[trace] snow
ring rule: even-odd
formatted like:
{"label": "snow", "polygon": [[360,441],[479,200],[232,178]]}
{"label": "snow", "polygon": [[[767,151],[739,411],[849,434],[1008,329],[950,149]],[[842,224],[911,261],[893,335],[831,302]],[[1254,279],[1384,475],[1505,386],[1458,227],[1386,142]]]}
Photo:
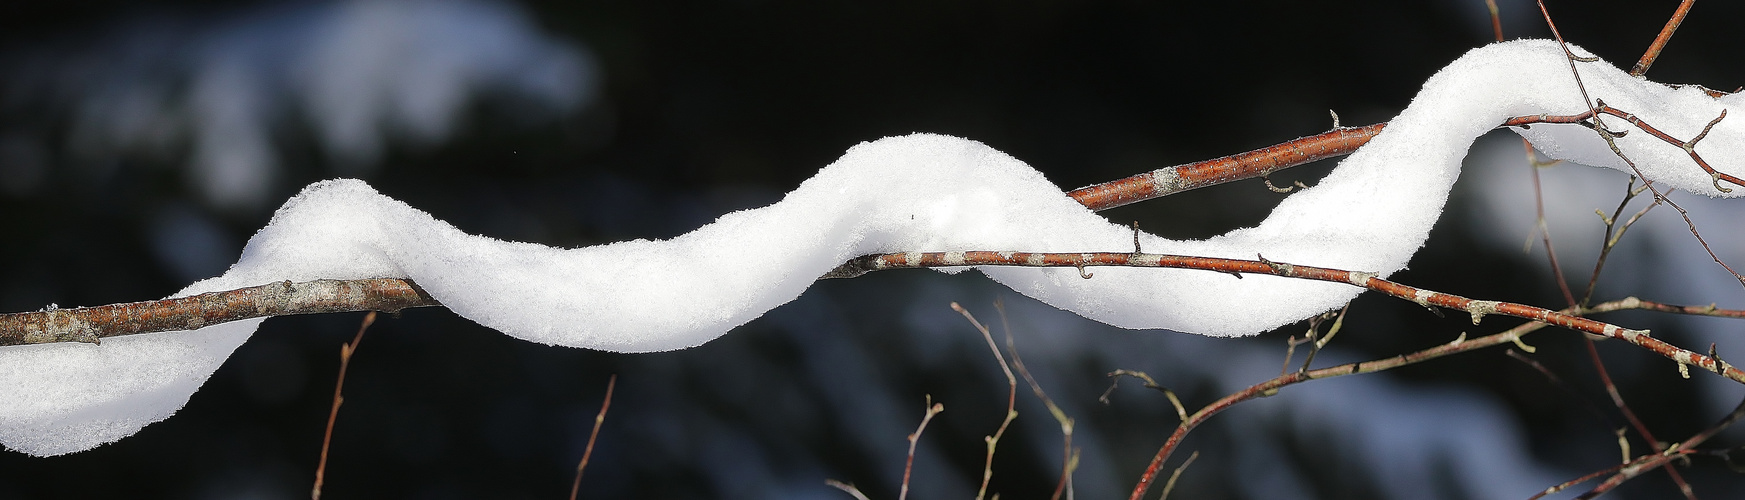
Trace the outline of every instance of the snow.
{"label": "snow", "polygon": [[[224,275],[190,285],[177,296],[290,280],[410,277],[457,314],[511,336],[541,343],[625,352],[669,351],[702,344],[797,297],[819,276],[857,255],[910,250],[1132,251],[1132,230],[1081,207],[1025,163],[975,141],[937,135],[917,134],[862,143],[771,206],[730,213],[695,231],[664,241],[636,240],[570,250],[470,235],[352,179],[313,183],[285,204]],[[1389,274],[1401,270],[1429,235],[1472,141],[1510,116],[1585,111],[1562,51],[1549,41],[1518,41],[1478,48],[1430,78],[1417,98],[1384,131],[1315,186],[1288,196],[1262,224],[1198,242],[1139,235],[1146,252],[1241,258],[1266,257],[1277,261]],[[117,439],[172,414],[259,322],[251,321],[189,331],[106,339],[104,345],[50,345],[0,349],[0,444],[37,456],[69,453]],[[1167,329],[1217,336],[1252,335],[1337,307],[1362,291],[1344,284],[1186,270],[1106,268],[1083,280],[1076,269],[986,268],[979,271],[1023,294],[1098,321],[1134,329]],[[1592,93],[1681,137],[1693,135],[1725,107],[1737,109],[1741,98],[1713,99],[1630,77],[1603,63],[1581,63],[1581,75]],[[1678,148],[1631,135],[1620,141],[1646,174],[1668,186],[1708,195],[1740,196],[1745,189],[1721,194]],[[1615,167],[1604,144],[1587,138],[1574,126],[1536,126],[1524,133],[1550,155]],[[1745,131],[1725,120],[1699,149],[1712,164],[1740,175]]]}

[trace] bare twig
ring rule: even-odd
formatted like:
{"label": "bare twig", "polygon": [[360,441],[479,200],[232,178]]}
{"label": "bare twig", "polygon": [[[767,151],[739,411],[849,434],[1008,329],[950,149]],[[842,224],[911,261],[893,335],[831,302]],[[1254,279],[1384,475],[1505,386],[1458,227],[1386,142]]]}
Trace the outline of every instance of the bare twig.
{"label": "bare twig", "polygon": [[1603,100],[1590,98],[1576,66],[1576,62],[1592,60],[1575,56],[1561,36],[1543,1],[1539,0],[1538,5],[1553,34],[1566,56],[1570,71],[1580,91],[1584,103],[1590,110],[1586,113],[1593,118],[1589,124],[1599,138],[1606,142],[1614,154],[1626,163],[1634,174],[1642,179],[1653,195],[1656,203],[1665,203],[1677,210],[1686,222],[1691,233],[1705,249],[1716,263],[1725,269],[1745,287],[1745,277],[1719,258],[1701,235],[1685,209],[1669,199],[1664,193],[1654,187],[1654,181],[1643,175],[1638,165],[1616,144],[1616,138],[1622,136],[1623,132],[1610,130],[1601,118],[1602,113],[1622,118],[1643,131],[1665,142],[1681,147],[1710,176],[1715,188],[1724,193],[1732,190],[1720,185],[1722,180],[1738,186],[1745,186],[1745,181],[1738,178],[1715,170],[1695,152],[1696,143],[1708,134],[1710,130],[1727,115],[1724,109],[1699,134],[1688,141],[1680,141],[1649,125],[1632,114],[1608,107]]}
{"label": "bare twig", "polygon": [[1620,224],[1618,220],[1629,203],[1635,197],[1648,188],[1647,186],[1635,187],[1636,178],[1632,176],[1629,183],[1626,187],[1625,194],[1610,218],[1601,214],[1605,229],[1602,239],[1600,252],[1582,298],[1579,304],[1584,305],[1589,302],[1596,287],[1598,278],[1605,264],[1610,253],[1630,227],[1657,205],[1651,203]]}
{"label": "bare twig", "polygon": [[0,345],[30,344],[68,341],[95,343],[101,338],[130,334],[193,329],[237,320],[271,316],[359,311],[395,312],[406,308],[442,305],[408,279],[361,279],[357,280],[321,280],[298,283],[286,281],[222,292],[209,293],[180,298],[69,309],[56,309],[32,312],[0,314]]}
{"label": "bare twig", "polygon": [[1288,264],[1263,259],[1251,260],[1136,253],[1049,253],[968,251],[964,252],[911,252],[864,256],[844,265],[843,274],[852,276],[880,270],[904,268],[976,266],[1071,267],[1079,268],[1101,266],[1147,267],[1207,270],[1230,274],[1261,274],[1350,284],[1429,307],[1433,306],[1464,311],[1471,315],[1475,322],[1487,315],[1498,314],[1549,323],[1561,327],[1601,336],[1617,338],[1647,349],[1682,364],[1700,367],[1745,384],[1745,372],[1703,355],[1671,345],[1652,337],[1644,330],[1634,330],[1533,306],[1515,303],[1479,300],[1418,288],[1379,278],[1373,273]]}
{"label": "bare twig", "polygon": [[1185,421],[1188,416],[1185,409],[1177,395],[1173,391],[1158,384],[1146,372],[1118,369],[1106,375],[1111,378],[1111,386],[1099,397],[1099,401],[1106,405],[1110,403],[1109,397],[1116,388],[1121,376],[1133,377],[1141,380],[1144,386],[1162,392],[1171,403],[1178,416],[1179,420]]}
{"label": "bare twig", "polygon": [[1597,471],[1588,474],[1548,488],[1528,498],[1528,500],[1537,500],[1546,496],[1560,492],[1575,485],[1589,481],[1604,475],[1619,471],[1632,463],[1621,463],[1611,467]]}
{"label": "bare twig", "polygon": [[[1579,124],[1603,128],[1596,116],[1607,115],[1623,119],[1647,134],[1666,143],[1683,149],[1699,167],[1714,180],[1718,191],[1728,192],[1732,189],[1718,184],[1724,182],[1745,187],[1745,180],[1716,170],[1695,151],[1697,144],[1726,116],[1725,109],[1706,125],[1704,130],[1690,140],[1681,140],[1653,126],[1633,113],[1599,102],[1588,111],[1571,115],[1552,115],[1548,114],[1520,116],[1506,119],[1501,127],[1529,126],[1540,123],[1559,124]],[[1620,132],[1608,130],[1601,135],[1617,151],[1614,140]],[[1652,181],[1647,181],[1629,158],[1623,157],[1638,177],[1642,177],[1646,184],[1652,185]],[[1662,194],[1651,188],[1657,197],[1664,198]]]}
{"label": "bare twig", "polygon": [[1078,450],[1072,446],[1074,422],[1061,408],[1052,401],[1027,369],[1016,349],[1002,301],[996,299],[995,306],[1000,316],[1005,335],[1007,352],[1011,355],[1013,367],[1026,382],[1060,425],[1063,435],[1063,468],[1060,478],[1050,500],[1059,500],[1064,492],[1070,499],[1071,493],[1072,475],[1078,464]]}
{"label": "bare twig", "polygon": [[[1346,364],[1313,370],[1293,372],[1262,382],[1218,399],[1185,418],[1160,449],[1142,474],[1129,499],[1140,500],[1161,471],[1161,466],[1181,443],[1188,433],[1215,415],[1241,402],[1275,394],[1282,388],[1311,380],[1383,371],[1451,355],[1512,343],[1520,347],[1523,336],[1551,325],[1541,321],[1525,323],[1499,333],[1468,339],[1463,339],[1419,351],[1376,360]],[[1636,309],[1656,310],[1660,304],[1650,303],[1632,297],[1583,308],[1572,307],[1556,313],[1560,315],[1578,315]],[[1707,314],[1701,311],[1679,310],[1670,312]],[[1745,311],[1732,311],[1729,315],[1741,314]],[[1721,366],[1727,365],[1717,359]]]}
{"label": "bare twig", "polygon": [[376,312],[370,311],[364,318],[354,338],[350,343],[342,344],[340,355],[341,362],[336,382],[333,400],[323,438],[320,456],[315,474],[315,478],[311,493],[312,500],[320,500],[324,479],[324,472],[334,426],[338,412],[343,401],[342,390],[350,359],[360,344],[363,334],[376,318]]}
{"label": "bare twig", "polygon": [[908,492],[917,443],[920,436],[932,418],[939,413],[944,411],[942,403],[934,403],[928,394],[927,399],[928,406],[923,418],[915,432],[910,434],[907,438],[909,446],[903,478],[900,488],[898,500],[905,500]]}
{"label": "bare twig", "polygon": [[1491,20],[1495,41],[1503,41],[1503,34],[1500,19],[1499,9],[1494,0],[1484,0]]}
{"label": "bare twig", "polygon": [[[1582,59],[1574,55],[1559,32],[1543,0],[1538,0],[1538,5],[1564,54],[1571,74],[1579,89],[1584,103],[1593,114],[1592,129],[1609,147],[1616,156],[1624,161],[1654,196],[1655,204],[1665,203],[1677,210],[1686,221],[1690,231],[1715,261],[1745,285],[1745,276],[1740,275],[1713,253],[1686,211],[1653,186],[1653,180],[1643,175],[1636,163],[1615,143],[1623,133],[1610,130],[1600,115],[1599,107],[1607,107],[1603,100],[1590,98],[1575,63]],[[1708,165],[1695,151],[1695,145],[1712,130],[1713,126],[1726,117],[1725,109],[1698,134],[1689,141],[1679,141],[1647,124],[1630,113],[1609,113],[1624,119],[1639,129],[1666,142],[1677,144],[1688,153],[1695,162],[1709,174],[1716,190],[1727,193],[1732,190],[1719,184],[1723,177],[1736,185],[1745,185],[1738,179],[1718,172]],[[1659,442],[1621,396],[1598,353],[1592,338],[1584,337],[1584,342],[1593,365],[1612,401],[1640,435],[1652,446]],[[1674,17],[1643,60],[1650,63],[1681,20],[1689,6],[1687,2]],[[1693,490],[1678,471],[1668,463],[1663,463],[1662,467],[1688,500],[1697,500]],[[1685,365],[1679,364],[1680,373],[1688,377]],[[1590,281],[1597,280],[1599,267],[1601,261]],[[1646,71],[1646,64],[1639,62],[1638,69]],[[1621,444],[1627,445],[1627,440],[1620,439]]]}
{"label": "bare twig", "polygon": [[581,478],[589,460],[605,417],[610,406],[615,385],[616,373],[610,376],[600,411],[596,417],[582,457],[578,465],[569,499],[573,500],[577,498]]}
{"label": "bare twig", "polygon": [[[1578,499],[1592,499],[1649,470],[1670,465],[1673,459],[1681,457],[1693,452],[1694,448],[1745,417],[1745,400],[1741,402],[1736,408],[1714,425],[1676,445],[1669,448],[1663,452],[1648,455],[1638,463],[1629,464],[1600,485],[1578,497]],[[1692,496],[1687,484],[1684,491],[1687,496]]]}
{"label": "bare twig", "polygon": [[[1582,402],[1584,407],[1608,428],[1614,430],[1614,434],[1618,434],[1617,429],[1622,429],[1614,424],[1612,419],[1606,414],[1589,398],[1582,395],[1567,384],[1554,372],[1544,365],[1515,349],[1506,349],[1505,354],[1537,371],[1546,378],[1549,383],[1573,399]],[[1629,456],[1627,452],[1628,446],[1627,441],[1620,443],[1620,447],[1626,450],[1625,458]]]}
{"label": "bare twig", "polygon": [[825,483],[829,486],[834,487],[849,494],[857,500],[871,500],[853,485],[848,483],[844,483],[833,479],[826,479]]}
{"label": "bare twig", "polygon": [[1548,260],[1553,272],[1553,276],[1559,289],[1570,306],[1577,304],[1570,289],[1558,259],[1548,225],[1545,220],[1541,177],[1539,171],[1542,165],[1539,161],[1533,147],[1524,137],[1522,143],[1528,157],[1530,170],[1534,193],[1537,232],[1541,235],[1542,241],[1546,249]]}
{"label": "bare twig", "polygon": [[1167,500],[1169,495],[1183,471],[1193,463],[1199,455],[1199,451],[1195,451],[1179,466],[1177,467],[1166,482],[1159,497],[1159,500]]}
{"label": "bare twig", "polygon": [[1658,57],[1670,38],[1680,25],[1694,3],[1694,0],[1683,0],[1672,16],[1639,60],[1635,64],[1630,71],[1629,75],[1641,77]]}
{"label": "bare twig", "polygon": [[957,303],[952,301],[951,308],[962,315],[981,333],[1000,365],[1009,385],[1008,410],[1001,424],[994,434],[984,437],[987,450],[986,462],[983,471],[982,482],[975,500],[984,500],[992,474],[992,463],[998,442],[1011,423],[1018,415],[1015,409],[1016,385],[1016,378],[986,326],[982,324],[968,311]]}
{"label": "bare twig", "polygon": [[1068,195],[1085,206],[1098,211],[1199,188],[1239,180],[1265,176],[1276,171],[1322,159],[1349,154],[1381,132],[1387,124],[1380,123],[1361,127],[1337,127],[1327,132],[1240,154],[1160,169],[1126,178],[1072,190]]}

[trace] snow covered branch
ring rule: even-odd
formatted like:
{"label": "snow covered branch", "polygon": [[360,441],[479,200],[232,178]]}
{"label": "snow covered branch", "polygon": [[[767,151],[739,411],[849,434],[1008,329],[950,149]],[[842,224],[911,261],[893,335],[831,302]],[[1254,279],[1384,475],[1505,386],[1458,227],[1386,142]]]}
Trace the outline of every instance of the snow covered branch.
{"label": "snow covered branch", "polygon": [[[441,303],[459,315],[514,337],[541,343],[625,352],[672,350],[701,345],[797,297],[815,280],[857,257],[872,254],[839,273],[928,262],[954,273],[970,268],[1037,300],[1114,326],[1226,336],[1254,335],[1341,306],[1366,289],[1473,314],[1507,314],[1633,342],[1673,359],[1745,382],[1745,373],[1707,356],[1672,347],[1639,331],[1523,305],[1472,300],[1386,282],[1425,243],[1475,138],[1518,116],[1572,116],[1590,108],[1580,95],[1561,45],[1531,40],[1495,44],[1472,51],[1430,78],[1412,104],[1383,128],[1335,129],[1312,147],[1294,146],[1206,167],[1202,181],[1151,173],[1110,195],[1067,196],[1032,167],[978,142],[923,133],[862,143],[773,205],[733,213],[669,241],[638,240],[567,250],[471,235],[354,180],[314,183],[285,204],[224,275],[190,285],[174,298],[256,286],[250,294],[295,293],[299,282],[392,278],[406,286],[382,298],[384,309]],[[0,348],[0,444],[31,454],[52,455],[85,449],[123,437],[174,412],[253,330],[259,319],[210,324],[228,296],[214,295],[179,303],[189,314],[167,323],[193,330],[113,337],[100,346],[68,343]],[[1745,194],[1720,185],[1745,173],[1745,124],[1718,119],[1745,99],[1642,81],[1604,64],[1584,63],[1577,68],[1587,91],[1639,119],[1629,125],[1694,138],[1673,143],[1648,132],[1599,136],[1594,127],[1545,121],[1515,130],[1552,157],[1632,172],[1660,185],[1721,198]],[[1262,175],[1281,165],[1335,154],[1363,144],[1317,185],[1291,193],[1261,224],[1204,240],[1170,240],[1113,223],[1089,210],[1217,180],[1242,164]],[[317,310],[338,292],[275,300],[267,308]],[[21,333],[16,336],[90,341],[98,335],[76,325],[61,334]],[[33,325],[75,324],[71,316],[45,311]],[[1703,168],[1692,167],[1698,137],[1704,141]],[[1248,275],[1241,279],[1196,268]],[[1261,253],[1279,260],[1243,260]],[[1117,265],[1094,273],[1084,266]]]}

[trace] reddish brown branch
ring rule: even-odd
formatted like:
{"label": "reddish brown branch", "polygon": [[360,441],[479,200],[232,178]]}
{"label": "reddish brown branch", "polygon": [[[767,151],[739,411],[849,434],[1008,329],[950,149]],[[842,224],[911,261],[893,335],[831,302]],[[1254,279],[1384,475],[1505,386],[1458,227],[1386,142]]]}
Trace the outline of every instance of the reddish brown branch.
{"label": "reddish brown branch", "polygon": [[1098,211],[1208,186],[1239,180],[1265,176],[1279,170],[1323,159],[1349,154],[1365,144],[1385,127],[1386,122],[1360,127],[1339,127],[1327,132],[1240,154],[1160,169],[1126,178],[1072,190],[1068,195],[1085,206]]}
{"label": "reddish brown branch", "polygon": [[1672,16],[1645,52],[1628,73],[1633,76],[1642,76],[1659,56],[1670,38],[1681,24],[1694,3],[1694,0],[1683,0]]}
{"label": "reddish brown branch", "polygon": [[1678,139],[1662,131],[1631,113],[1609,106],[1601,100],[1595,106],[1593,110],[1572,115],[1552,115],[1546,114],[1515,117],[1504,121],[1503,126],[1528,126],[1541,123],[1564,124],[1587,124],[1597,114],[1605,114],[1624,119],[1644,132],[1666,143],[1683,149],[1699,167],[1703,169],[1715,182],[1715,188],[1726,193],[1732,189],[1720,185],[1721,180],[1739,186],[1745,186],[1745,180],[1716,170],[1694,150],[1697,143],[1708,134],[1712,127],[1727,116],[1725,110],[1707,124],[1701,133],[1687,141]]}
{"label": "reddish brown branch", "polygon": [[1433,306],[1466,311],[1475,322],[1487,315],[1497,314],[1521,318],[1596,335],[1620,339],[1647,349],[1682,364],[1691,365],[1720,374],[1730,379],[1745,383],[1745,372],[1713,358],[1673,346],[1650,336],[1646,330],[1633,330],[1557,311],[1516,303],[1477,300],[1413,287],[1379,278],[1373,273],[1288,264],[1263,259],[1250,260],[1140,253],[1051,253],[969,251],[965,252],[911,252],[867,256],[855,259],[832,272],[828,277],[852,277],[872,271],[903,268],[978,266],[1069,267],[1081,269],[1098,266],[1145,267],[1205,270],[1233,274],[1259,274],[1352,284],[1428,307]]}
{"label": "reddish brown branch", "polygon": [[589,461],[605,417],[610,406],[615,385],[616,373],[610,376],[601,407],[596,417],[581,459],[578,465],[569,499],[575,500],[579,492],[579,486],[585,468]]}
{"label": "reddish brown branch", "polygon": [[342,391],[344,381],[349,365],[349,361],[361,342],[361,338],[368,327],[372,325],[376,317],[376,312],[372,311],[365,316],[359,329],[353,340],[349,343],[342,345],[340,356],[341,361],[336,382],[334,395],[322,442],[322,445],[311,495],[312,500],[319,500],[324,482],[324,473],[334,426],[339,409],[343,402]]}
{"label": "reddish brown branch", "polygon": [[442,305],[408,279],[321,280],[299,283],[286,281],[234,290],[201,294],[188,297],[68,309],[54,309],[32,312],[0,314],[0,345],[70,342],[98,343],[100,338],[130,334],[194,329],[244,319],[283,315],[365,311],[396,312],[406,308]]}
{"label": "reddish brown branch", "polygon": [[[60,342],[97,342],[100,338],[130,334],[185,330],[237,320],[282,315],[361,311],[395,312],[406,308],[442,305],[407,279],[384,278],[359,280],[322,280],[300,283],[284,282],[180,298],[71,309],[0,314],[0,346]],[[1093,210],[1102,210],[1210,185],[1262,176],[1281,169],[1353,152],[1381,130],[1386,124],[1376,124],[1363,127],[1342,128],[1245,153],[1160,170],[1075,190],[1068,195]]]}

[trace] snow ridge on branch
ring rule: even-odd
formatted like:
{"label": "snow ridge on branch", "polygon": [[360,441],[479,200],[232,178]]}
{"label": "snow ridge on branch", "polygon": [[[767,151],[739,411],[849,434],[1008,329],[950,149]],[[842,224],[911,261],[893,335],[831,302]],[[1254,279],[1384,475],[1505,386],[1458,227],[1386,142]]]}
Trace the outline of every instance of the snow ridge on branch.
{"label": "snow ridge on branch", "polygon": [[[916,250],[941,251],[1005,250],[1032,252],[1138,252],[1242,259],[1260,254],[1284,262],[1389,275],[1402,269],[1428,236],[1474,139],[1514,116],[1575,114],[1586,110],[1561,48],[1549,41],[1516,41],[1476,49],[1433,76],[1408,108],[1317,185],[1291,194],[1263,223],[1205,240],[1177,241],[1137,232],[1096,215],[1019,160],[971,140],[922,133],[858,144],[774,205],[732,213],[671,241],[636,240],[570,250],[470,235],[352,179],[312,184],[280,209],[225,275],[192,284],[176,297],[286,281],[407,278],[462,317],[519,338],[549,344],[628,352],[680,349],[704,343],[798,296],[817,278],[856,256]],[[66,454],[113,441],[172,414],[258,325],[258,318],[187,331],[110,338],[101,345],[53,344],[0,348],[0,444],[36,455]],[[1086,280],[1079,269],[978,267],[979,271],[1027,296],[1111,325],[1227,336],[1251,335],[1338,307],[1363,290],[1346,284],[1175,269],[1105,268]],[[1715,117],[1745,101],[1639,80],[1601,62],[1577,65],[1589,92],[1679,138],[1692,136],[1712,125],[1698,149],[1715,169],[1736,177],[1745,173],[1745,126]],[[1614,138],[1642,173],[1661,185],[1712,196],[1741,196],[1745,190],[1721,191],[1715,177],[1691,164],[1691,152],[1642,133]],[[1541,124],[1519,131],[1552,157],[1621,169],[1628,168],[1593,131],[1578,124]]]}

